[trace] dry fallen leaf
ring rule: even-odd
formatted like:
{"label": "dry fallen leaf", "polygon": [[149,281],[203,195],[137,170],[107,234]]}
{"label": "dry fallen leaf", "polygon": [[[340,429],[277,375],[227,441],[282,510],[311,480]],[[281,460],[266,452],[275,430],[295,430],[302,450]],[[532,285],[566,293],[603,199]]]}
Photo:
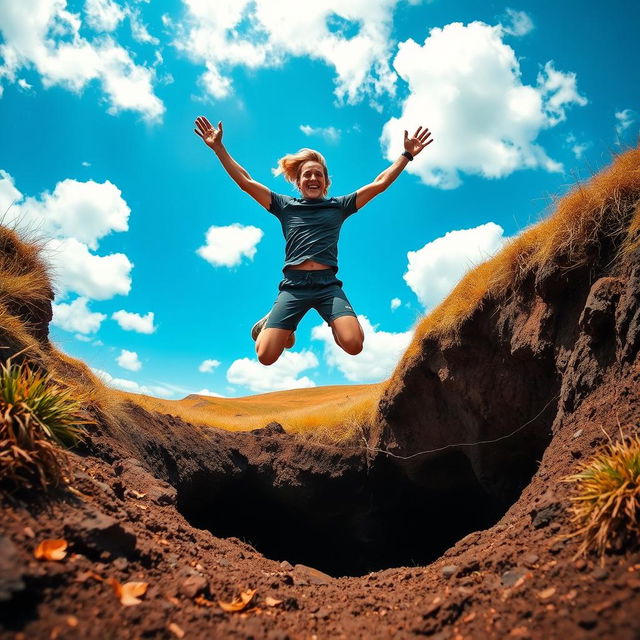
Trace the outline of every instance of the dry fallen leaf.
{"label": "dry fallen leaf", "polygon": [[129,582],[121,585],[114,577],[107,580],[107,581],[112,587],[116,595],[120,600],[121,604],[125,606],[133,606],[141,603],[141,600],[137,597],[142,595],[147,591],[148,583],[144,582]]}
{"label": "dry fallen leaf", "polygon": [[277,599],[276,599],[268,595],[265,599],[265,604],[269,607],[274,607],[280,605],[284,601]]}
{"label": "dry fallen leaf", "polygon": [[185,634],[185,633],[180,626],[175,623],[169,623],[167,627],[168,630],[172,633],[178,638],[180,639],[184,638]]}
{"label": "dry fallen leaf", "polygon": [[84,583],[91,578],[97,581],[103,581],[103,578],[98,574],[92,571],[86,571],[77,575],[76,580],[78,582]]}
{"label": "dry fallen leaf", "polygon": [[39,543],[34,552],[35,559],[53,560],[57,561],[63,559],[66,555],[66,551],[68,544],[66,540],[60,539],[46,539]]}
{"label": "dry fallen leaf", "polygon": [[232,602],[229,603],[218,600],[218,604],[224,611],[231,612],[243,611],[252,600],[256,593],[256,590],[249,590],[242,592],[239,597],[235,598]]}
{"label": "dry fallen leaf", "polygon": [[194,599],[195,603],[201,606],[205,606],[210,607],[216,606],[215,602],[211,601],[206,598],[202,596],[199,596]]}

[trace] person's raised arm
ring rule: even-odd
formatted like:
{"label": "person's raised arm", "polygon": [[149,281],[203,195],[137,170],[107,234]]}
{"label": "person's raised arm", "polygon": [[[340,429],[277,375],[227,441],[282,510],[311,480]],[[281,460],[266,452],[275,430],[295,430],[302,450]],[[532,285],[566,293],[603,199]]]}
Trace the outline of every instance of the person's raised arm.
{"label": "person's raised arm", "polygon": [[430,138],[431,134],[427,128],[419,127],[412,138],[405,129],[404,134],[404,144],[405,152],[389,167],[377,176],[373,182],[357,190],[356,195],[356,209],[359,210],[373,198],[381,193],[391,185],[406,166],[405,165],[434,140]]}
{"label": "person's raised arm", "polygon": [[206,117],[200,116],[195,119],[196,128],[193,130],[205,143],[209,147],[215,152],[222,165],[232,179],[237,183],[240,188],[251,196],[264,207],[269,210],[271,202],[271,192],[267,187],[253,180],[247,171],[231,157],[222,143],[223,131],[223,126],[221,120],[218,124],[217,129],[210,124]]}

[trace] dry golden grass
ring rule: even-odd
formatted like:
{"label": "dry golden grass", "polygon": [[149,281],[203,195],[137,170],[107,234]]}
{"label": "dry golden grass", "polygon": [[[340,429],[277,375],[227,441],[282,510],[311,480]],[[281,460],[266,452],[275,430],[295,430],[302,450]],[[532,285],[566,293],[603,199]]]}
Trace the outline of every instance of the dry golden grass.
{"label": "dry golden grass", "polygon": [[289,433],[311,433],[339,441],[349,438],[355,430],[374,419],[382,384],[368,385],[343,385],[281,391],[240,398],[222,398],[193,395],[179,401],[167,400],[112,390],[112,401],[131,401],[148,410],[177,416],[190,423],[210,427],[216,427],[234,431],[244,431],[263,427],[273,421],[279,422]]}
{"label": "dry golden grass", "polygon": [[583,185],[579,184],[556,203],[555,211],[546,219],[527,229],[509,242],[497,255],[469,271],[443,302],[420,321],[416,328],[412,341],[389,380],[387,389],[392,393],[401,388],[403,375],[417,360],[423,352],[423,340],[455,335],[465,320],[487,300],[503,298],[516,288],[528,275],[556,268],[572,269],[591,261],[605,241],[620,247],[621,252],[629,253],[640,247],[640,147],[618,155],[612,164]]}
{"label": "dry golden grass", "polygon": [[627,543],[636,544],[640,541],[640,436],[636,433],[617,442],[609,442],[600,453],[596,454],[592,459],[580,465],[578,473],[569,476],[564,480],[575,485],[575,494],[572,500],[572,519],[578,530],[566,538],[577,536],[583,538],[576,555],[582,555],[594,550],[602,556],[609,550],[623,548]]}

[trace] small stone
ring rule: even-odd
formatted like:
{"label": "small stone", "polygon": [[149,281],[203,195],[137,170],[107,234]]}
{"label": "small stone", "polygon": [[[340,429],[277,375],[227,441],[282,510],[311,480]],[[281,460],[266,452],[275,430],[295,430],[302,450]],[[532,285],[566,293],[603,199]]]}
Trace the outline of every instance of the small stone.
{"label": "small stone", "polygon": [[520,626],[512,629],[509,636],[513,638],[518,638],[521,640],[531,640],[532,636],[528,628],[524,626]]}
{"label": "small stone", "polygon": [[285,560],[280,563],[280,567],[285,571],[292,571],[294,567],[287,561]]}
{"label": "small stone", "polygon": [[559,510],[559,503],[552,503],[540,510],[535,510],[532,523],[533,527],[537,529],[547,526],[554,520]]}
{"label": "small stone", "polygon": [[539,561],[539,557],[537,554],[533,553],[526,553],[528,554],[524,555],[522,559],[524,564],[530,567],[532,567],[536,565]]}
{"label": "small stone", "polygon": [[576,570],[578,571],[582,571],[586,568],[587,564],[585,560],[583,559],[578,559],[574,564]]}
{"label": "small stone", "polygon": [[603,567],[598,567],[591,573],[591,577],[596,580],[601,581],[605,580],[608,576],[609,574],[608,570]]}
{"label": "small stone", "polygon": [[181,594],[188,598],[192,599],[206,590],[208,586],[208,583],[205,577],[200,575],[193,575],[186,578],[181,584],[179,590]]}
{"label": "small stone", "polygon": [[446,579],[450,579],[458,570],[458,566],[456,565],[447,565],[441,569],[441,573],[444,578]]}
{"label": "small stone", "polygon": [[527,571],[521,568],[515,568],[504,573],[501,577],[501,582],[504,587],[510,587],[514,586],[519,579],[526,575]]}
{"label": "small stone", "polygon": [[126,569],[128,565],[128,560],[124,557],[119,557],[114,560],[112,564],[114,568],[120,571],[122,571]]}
{"label": "small stone", "polygon": [[577,614],[577,622],[579,626],[585,629],[591,629],[595,627],[598,622],[598,618],[597,614],[593,611],[589,610],[584,610]]}
{"label": "small stone", "polygon": [[578,429],[572,436],[573,439],[576,439],[582,435],[583,431],[583,429]]}
{"label": "small stone", "polygon": [[296,564],[294,568],[294,576],[297,585],[299,579],[300,580],[306,582],[307,584],[320,585],[327,585],[333,582],[333,578],[327,574],[308,566],[300,564]]}

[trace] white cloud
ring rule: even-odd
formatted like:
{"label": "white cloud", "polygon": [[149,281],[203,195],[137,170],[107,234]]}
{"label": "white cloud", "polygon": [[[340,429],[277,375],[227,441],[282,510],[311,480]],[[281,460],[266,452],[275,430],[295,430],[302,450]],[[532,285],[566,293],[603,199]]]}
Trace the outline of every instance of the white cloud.
{"label": "white cloud", "polygon": [[130,272],[133,266],[125,254],[118,253],[102,256],[92,253],[90,249],[97,249],[99,240],[113,231],[119,232],[127,230],[130,210],[117,187],[108,181],[99,184],[93,181],[81,182],[67,179],[57,184],[52,193],[45,192],[37,198],[24,196],[15,186],[13,179],[6,171],[0,170],[0,212],[3,224],[50,238],[42,255],[52,265],[54,286],[62,296],[71,290],[85,297],[101,300],[110,298],[117,294],[127,295],[131,286]]}
{"label": "white cloud", "polygon": [[[107,97],[110,114],[124,110],[140,112],[147,121],[159,120],[166,108],[153,91],[154,69],[135,63],[128,51],[116,43],[111,36],[103,35],[90,41],[80,35],[82,24],[79,14],[68,12],[65,0],[32,0],[28,2],[3,2],[0,6],[0,29],[4,42],[0,47],[0,55],[5,63],[0,68],[0,79],[13,83],[19,70],[25,68],[34,68],[40,74],[44,88],[59,85],[78,93],[93,81],[99,81]],[[98,28],[112,27],[117,21],[115,3],[105,0],[98,2],[89,0],[88,5],[92,10],[87,18]]]}
{"label": "white cloud", "polygon": [[313,127],[309,125],[300,125],[299,129],[307,136],[311,136],[313,135],[322,137],[326,142],[333,143],[337,143],[340,139],[342,131],[332,126],[326,127]]}
{"label": "white cloud", "polygon": [[401,149],[404,129],[424,125],[432,131],[434,142],[409,164],[407,170],[420,177],[423,183],[442,188],[456,188],[461,182],[460,173],[474,174],[489,178],[503,177],[518,169],[541,167],[548,171],[561,171],[563,166],[550,158],[542,147],[534,142],[541,130],[554,126],[565,118],[565,109],[573,104],[584,105],[587,100],[577,93],[575,74],[558,72],[549,61],[538,76],[537,87],[522,84],[519,62],[513,49],[503,42],[503,27],[474,22],[466,26],[458,22],[432,29],[422,46],[411,39],[400,43],[393,67],[408,84],[409,94],[403,104],[400,117],[391,119],[384,125],[381,140],[387,159],[394,160]]}
{"label": "white cloud", "polygon": [[506,20],[502,22],[502,27],[505,32],[511,35],[518,36],[523,36],[533,30],[534,26],[530,17],[523,11],[519,11],[508,8],[506,10]]}
{"label": "white cloud", "polygon": [[420,250],[408,252],[408,268],[403,277],[425,308],[430,309],[440,302],[458,282],[466,271],[495,254],[505,243],[504,230],[497,224],[490,222],[474,228],[451,231],[425,245]]}
{"label": "white cloud", "polygon": [[263,231],[255,226],[244,226],[238,223],[234,223],[228,226],[211,226],[206,233],[206,244],[198,249],[197,253],[211,264],[215,266],[225,266],[230,267],[238,265],[244,256],[252,260],[256,252],[256,246],[260,241],[263,235]]}
{"label": "white cloud", "polygon": [[70,291],[97,300],[104,300],[109,299],[118,294],[127,296],[131,287],[131,280],[130,273],[133,266],[125,254],[116,253],[103,256],[93,255],[89,250],[86,245],[72,238],[50,240],[45,248],[43,255],[51,265],[53,269],[53,280],[56,289],[63,295]]}
{"label": "white cloud", "polygon": [[39,198],[27,197],[17,213],[40,221],[42,232],[51,235],[73,237],[93,250],[97,248],[99,240],[110,233],[127,231],[130,210],[119,189],[108,180],[103,183],[97,183],[92,180],[81,182],[69,178],[57,183],[52,194],[45,192]]}
{"label": "white cloud", "polygon": [[616,125],[616,133],[618,140],[622,139],[624,135],[626,130],[635,122],[635,117],[636,113],[631,109],[625,109],[615,113]]}
{"label": "white cloud", "polygon": [[318,366],[318,360],[314,353],[310,351],[304,350],[300,352],[285,351],[277,362],[267,367],[254,359],[244,358],[236,360],[228,368],[226,376],[228,381],[233,384],[244,385],[254,392],[260,393],[278,390],[312,387],[316,385],[308,376],[298,377],[302,371]]}
{"label": "white cloud", "polygon": [[170,397],[175,395],[175,391],[171,389],[171,385],[153,385],[149,386],[141,384],[133,380],[114,377],[106,371],[94,368],[91,368],[97,377],[107,385],[127,392],[149,395],[153,396]]}
{"label": "white cloud", "polygon": [[312,328],[311,339],[324,341],[324,355],[327,362],[330,366],[338,368],[348,381],[359,383],[381,381],[390,375],[399,359],[410,343],[414,330],[398,333],[387,332],[377,330],[378,325],[372,325],[365,316],[359,314],[358,319],[363,329],[365,336],[363,351],[355,356],[350,355],[345,352],[336,344],[330,327],[324,323]]}
{"label": "white cloud", "polygon": [[585,151],[591,147],[591,143],[587,141],[582,143],[578,142],[574,134],[571,133],[567,136],[566,141],[570,146],[571,150],[576,158],[577,160],[581,159]]}
{"label": "white cloud", "polygon": [[119,366],[125,369],[132,371],[137,371],[141,369],[142,365],[136,352],[125,350],[127,349],[122,349],[120,354],[116,360]]}
{"label": "white cloud", "polygon": [[121,6],[112,0],[86,0],[84,8],[89,26],[96,31],[105,31],[110,32],[115,30],[124,17],[125,13]]}
{"label": "white cloud", "polygon": [[176,47],[185,52],[195,62],[206,67],[200,81],[207,92],[215,98],[223,98],[232,92],[230,69],[241,65],[251,69],[280,66],[287,58],[304,56],[321,61],[335,69],[336,75],[335,95],[340,102],[356,103],[366,95],[374,97],[394,93],[396,78],[388,63],[392,45],[391,36],[393,12],[398,0],[356,0],[346,3],[336,0],[326,0],[321,3],[300,3],[295,0],[238,0],[232,3],[208,3],[201,0],[182,0],[187,9],[186,20],[177,26]]}
{"label": "white cloud", "polygon": [[400,299],[396,297],[391,300],[390,307],[392,311],[398,308],[401,304],[401,299]]}
{"label": "white cloud", "polygon": [[199,366],[197,370],[204,373],[208,373],[213,371],[217,367],[221,364],[220,361],[213,359],[205,359]]}
{"label": "white cloud", "polygon": [[151,334],[155,332],[157,328],[154,324],[154,312],[149,312],[143,316],[139,314],[128,312],[124,310],[120,310],[113,313],[111,317],[115,320],[123,330],[132,331],[145,334]]}
{"label": "white cloud", "polygon": [[211,391],[205,388],[195,392],[198,396],[199,395],[224,398],[224,397],[226,397],[221,394]]}
{"label": "white cloud", "polygon": [[26,91],[32,89],[32,85],[28,83],[25,79],[21,78],[17,80],[17,84],[23,89]]}
{"label": "white cloud", "polygon": [[145,24],[142,22],[139,11],[131,8],[129,8],[128,13],[133,38],[138,42],[154,45],[159,45],[159,40],[150,34]]}
{"label": "white cloud", "polygon": [[67,331],[74,332],[81,334],[88,334],[97,332],[106,315],[96,312],[91,312],[88,307],[88,300],[82,296],[69,303],[52,304],[53,312],[52,324]]}

